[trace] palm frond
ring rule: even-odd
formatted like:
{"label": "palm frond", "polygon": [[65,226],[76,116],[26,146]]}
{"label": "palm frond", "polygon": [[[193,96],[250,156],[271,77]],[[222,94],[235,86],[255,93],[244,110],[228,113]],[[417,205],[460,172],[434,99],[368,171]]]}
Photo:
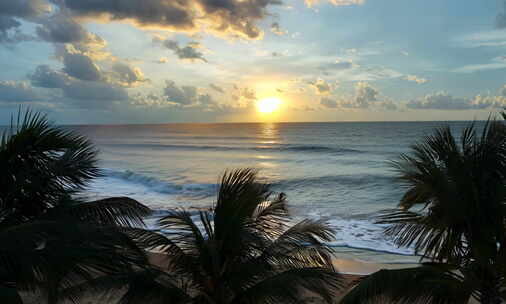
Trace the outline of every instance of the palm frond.
{"label": "palm frond", "polygon": [[99,297],[114,296],[117,304],[128,304],[143,303],[150,304],[181,303],[179,304],[189,303],[190,297],[186,292],[183,286],[178,286],[180,279],[174,275],[154,269],[144,269],[142,270],[126,271],[123,273],[110,275],[100,276],[87,281],[62,290],[59,296],[60,300],[67,299],[74,299],[78,302],[83,295],[92,291],[95,298]]}
{"label": "palm frond", "polygon": [[4,173],[0,177],[0,208],[3,212],[3,219],[8,218],[9,222],[24,221],[42,214],[47,209],[52,207],[63,197],[83,189],[91,179],[99,176],[99,171],[96,165],[96,151],[92,145],[87,139],[68,130],[51,125],[44,115],[27,111],[23,119],[18,118],[18,123],[3,134],[0,140],[0,170]]}
{"label": "palm frond", "polygon": [[68,199],[63,203],[59,203],[56,207],[49,209],[47,213],[42,217],[47,218],[54,219],[70,217],[80,221],[106,226],[113,225],[128,227],[137,226],[144,226],[143,219],[151,213],[151,210],[137,201],[127,197],[113,197],[94,201],[81,201],[74,199]]}
{"label": "palm frond", "polygon": [[38,289],[46,289],[50,283],[51,292],[57,292],[56,287],[61,288],[69,287],[77,282],[89,280],[96,276],[101,274],[120,273],[132,267],[143,268],[147,263],[147,259],[143,251],[125,234],[113,227],[108,228],[77,224],[71,221],[58,220],[60,221],[35,221],[0,230],[0,241],[3,245],[0,249],[0,281],[9,282],[21,290],[34,291]]}
{"label": "palm frond", "polygon": [[280,303],[300,303],[301,299],[308,295],[309,292],[321,298],[328,303],[332,303],[336,295],[344,286],[342,278],[337,272],[324,268],[301,268],[288,270],[274,275],[272,277],[266,278],[237,295],[232,304],[245,303],[265,303],[269,304]]}
{"label": "palm frond", "polygon": [[244,222],[252,217],[259,205],[267,201],[270,194],[269,185],[259,182],[256,170],[247,168],[224,173],[218,192],[218,196],[214,214],[214,225],[216,238],[222,240],[227,240],[237,232],[241,232],[244,226]]}
{"label": "palm frond", "polygon": [[401,303],[405,304],[409,303],[454,304],[462,304],[467,303],[471,295],[471,291],[466,284],[450,273],[438,267],[429,265],[412,268],[408,268],[395,270],[388,270],[384,269],[374,273],[360,280],[356,286],[352,290],[347,293],[341,301],[342,304],[386,303]]}

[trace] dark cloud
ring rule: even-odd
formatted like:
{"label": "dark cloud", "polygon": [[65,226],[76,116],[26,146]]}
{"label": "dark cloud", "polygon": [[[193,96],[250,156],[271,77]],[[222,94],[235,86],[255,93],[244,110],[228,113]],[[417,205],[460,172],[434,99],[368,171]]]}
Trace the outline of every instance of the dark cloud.
{"label": "dark cloud", "polygon": [[125,101],[129,99],[127,91],[124,88],[107,83],[88,81],[84,81],[76,80],[78,81],[73,81],[63,87],[63,92],[65,97],[80,101],[80,105],[91,107],[98,106],[93,102],[99,101],[104,108],[112,101]]}
{"label": "dark cloud", "polygon": [[197,88],[192,86],[186,86],[178,87],[174,81],[167,80],[166,85],[164,89],[164,96],[166,97],[167,101],[181,105],[190,105],[196,103],[198,95],[197,94]]}
{"label": "dark cloud", "polygon": [[267,7],[270,5],[278,5],[282,4],[282,0],[249,0],[245,1],[227,0],[194,0],[198,5],[202,7],[209,21],[213,22],[212,26],[215,31],[224,32],[231,32],[238,35],[252,39],[261,37],[262,31],[256,26],[256,22],[265,18],[268,14]]}
{"label": "dark cloud", "polygon": [[63,102],[70,100],[74,105],[85,108],[106,108],[110,106],[113,101],[125,101],[129,99],[127,91],[122,87],[117,84],[108,82],[104,78],[99,81],[91,81],[81,80],[70,76],[63,71],[56,71],[45,65],[39,65],[36,69],[29,77],[33,86],[38,87],[54,89],[61,89]]}
{"label": "dark cloud", "polygon": [[13,44],[24,41],[29,41],[35,38],[31,36],[23,33],[17,28],[22,24],[13,18],[0,15],[0,43],[8,45],[9,44]]}
{"label": "dark cloud", "polygon": [[168,49],[173,51],[174,53],[179,59],[191,61],[201,60],[206,62],[208,61],[204,58],[204,54],[200,51],[201,47],[200,43],[196,42],[189,42],[185,47],[180,47],[178,42],[173,40],[162,40],[158,38],[154,38],[153,41],[154,43],[159,44]]}
{"label": "dark cloud", "polygon": [[30,21],[34,21],[39,16],[49,11],[50,7],[44,0],[2,0],[0,3],[0,43],[16,43],[22,41],[32,40],[32,37],[21,32],[18,28],[22,25],[17,19],[22,19]]}
{"label": "dark cloud", "polygon": [[455,97],[445,92],[440,92],[433,94],[427,95],[422,98],[410,101],[407,105],[408,108],[415,109],[424,109],[447,110],[461,110],[480,109],[484,109],[495,105],[498,100],[497,98],[492,98],[482,97],[478,95],[474,99]]}
{"label": "dark cloud", "polygon": [[41,25],[36,28],[37,35],[45,41],[55,43],[73,43],[86,41],[92,39],[90,33],[86,30],[78,23],[71,18],[67,16],[63,15],[55,15],[43,21]]}
{"label": "dark cloud", "polygon": [[190,30],[195,28],[195,16],[192,15],[193,10],[191,1],[185,0],[172,0],[168,1],[162,0],[145,0],[141,1],[135,0],[108,1],[84,0],[63,0],[59,1],[53,0],[54,2],[61,3],[74,14],[78,16],[95,17],[99,18],[106,17],[112,20],[132,20],[141,26],[148,26],[165,27],[169,29],[186,30]]}
{"label": "dark cloud", "polygon": [[142,72],[139,68],[133,67],[124,63],[118,62],[112,65],[112,69],[115,74],[115,78],[120,85],[127,87],[133,87],[148,81],[144,76]]}
{"label": "dark cloud", "polygon": [[90,57],[81,53],[75,53],[67,50],[63,55],[64,72],[71,76],[81,80],[96,81],[101,80],[102,76],[100,69],[93,61]]}
{"label": "dark cloud", "polygon": [[270,28],[273,33],[280,36],[283,35],[287,34],[287,31],[281,29],[281,28],[278,22],[275,22],[271,24],[271,28]]}
{"label": "dark cloud", "polygon": [[13,16],[13,17],[31,19],[49,11],[50,9],[49,5],[43,0],[17,0],[13,1],[7,0],[2,0],[0,3],[0,15]]}
{"label": "dark cloud", "polygon": [[30,86],[24,82],[4,81],[0,81],[0,101],[7,102],[28,102],[33,101],[38,98]]}
{"label": "dark cloud", "polygon": [[324,97],[320,99],[320,104],[325,107],[328,108],[338,108],[339,106],[338,102],[337,102],[333,99],[325,97]]}
{"label": "dark cloud", "polygon": [[109,1],[84,0],[52,0],[56,3],[61,3],[75,15],[96,18],[107,18],[111,20],[119,20],[132,21],[140,26],[163,28],[178,31],[195,31],[202,25],[206,26],[208,30],[216,32],[236,35],[252,39],[261,37],[262,31],[257,27],[256,23],[268,16],[267,6],[281,4],[281,0],[249,0],[245,1],[227,0],[148,0],[141,1],[135,0]]}
{"label": "dark cloud", "polygon": [[165,86],[161,95],[151,94],[146,95],[138,94],[133,97],[133,104],[137,105],[146,106],[172,107],[176,107],[181,109],[186,108],[198,108],[205,111],[217,111],[221,109],[221,106],[217,104],[210,94],[201,94],[198,88],[193,86],[179,86],[173,81],[167,79]]}
{"label": "dark cloud", "polygon": [[214,84],[210,84],[209,86],[214,90],[220,93],[225,93],[223,89],[223,88],[220,87]]}
{"label": "dark cloud", "polygon": [[36,87],[49,88],[62,88],[66,86],[71,80],[69,76],[61,72],[55,71],[51,69],[48,65],[39,65],[36,69],[34,73],[28,76],[31,81],[32,85]]}

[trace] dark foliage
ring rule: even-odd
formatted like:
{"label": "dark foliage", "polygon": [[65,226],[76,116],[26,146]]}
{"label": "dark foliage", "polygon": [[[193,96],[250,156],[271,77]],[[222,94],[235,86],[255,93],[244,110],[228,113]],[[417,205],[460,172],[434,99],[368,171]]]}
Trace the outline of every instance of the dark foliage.
{"label": "dark foliage", "polygon": [[[156,303],[298,303],[310,292],[330,303],[338,290],[342,287],[342,279],[332,265],[331,249],[324,243],[333,239],[333,232],[324,222],[307,220],[290,227],[285,194],[272,197],[269,185],[259,182],[255,170],[243,169],[225,173],[222,178],[214,211],[203,211],[193,214],[185,210],[175,210],[159,221],[166,234],[150,233],[141,230],[131,233],[138,242],[159,252],[167,257],[167,263],[162,272],[144,271],[132,276],[127,285],[127,292],[120,303]],[[124,282],[112,279],[109,284],[94,283],[107,291],[124,286]]]}
{"label": "dark foliage", "polygon": [[15,303],[20,301],[18,292],[44,292],[49,303],[56,303],[67,288],[77,283],[91,280],[103,275],[119,274],[139,269],[147,264],[146,256],[130,235],[130,227],[142,225],[142,217],[150,213],[148,208],[129,198],[112,198],[89,202],[74,197],[94,178],[100,176],[96,163],[96,151],[88,140],[68,130],[52,126],[43,115],[27,111],[24,117],[20,116],[2,136],[0,140],[0,242],[0,298]]}
{"label": "dark foliage", "polygon": [[[449,127],[437,129],[434,133],[413,146],[411,154],[401,155],[400,160],[392,163],[399,173],[399,180],[408,188],[397,209],[385,212],[380,218],[380,222],[392,225],[386,231],[387,235],[392,236],[399,246],[412,246],[424,259],[435,263],[429,272],[423,267],[408,270],[390,271],[384,270],[371,276],[356,288],[350,297],[345,298],[345,303],[359,303],[352,299],[365,299],[365,295],[375,296],[379,294],[390,295],[404,303],[410,303],[415,297],[424,303],[463,303],[461,298],[448,297],[437,289],[435,285],[447,286],[448,296],[460,288],[462,295],[473,296],[483,303],[499,303],[505,282],[506,268],[506,229],[506,127],[501,121],[488,120],[481,133],[477,132],[474,123],[464,129],[459,139],[455,138]],[[427,280],[415,280],[409,276],[425,273],[430,282],[426,285]],[[460,279],[450,275],[449,268],[455,273],[461,273]]]}

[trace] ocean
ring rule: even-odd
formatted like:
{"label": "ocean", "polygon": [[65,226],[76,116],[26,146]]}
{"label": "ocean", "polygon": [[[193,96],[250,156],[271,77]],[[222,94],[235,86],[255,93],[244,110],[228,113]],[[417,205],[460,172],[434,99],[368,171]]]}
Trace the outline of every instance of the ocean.
{"label": "ocean", "polygon": [[337,253],[360,260],[376,262],[409,263],[417,260],[410,248],[399,248],[383,235],[384,226],[374,223],[378,211],[395,207],[405,190],[395,179],[396,174],[389,162],[397,159],[400,153],[409,152],[410,145],[431,133],[434,128],[448,124],[457,132],[468,122],[339,122],[334,123],[239,123],[135,125],[107,125],[77,126],[71,127],[91,139],[100,151],[99,157],[104,176],[91,184],[86,194],[90,196],[129,196],[156,210],[154,215],[147,219],[148,227],[155,228],[156,220],[172,208],[186,208],[196,210],[211,207],[215,201],[218,179],[225,170],[247,167],[257,168],[262,179],[271,184],[274,192],[285,192],[295,221],[305,218],[325,218],[336,230],[336,241],[331,244]]}

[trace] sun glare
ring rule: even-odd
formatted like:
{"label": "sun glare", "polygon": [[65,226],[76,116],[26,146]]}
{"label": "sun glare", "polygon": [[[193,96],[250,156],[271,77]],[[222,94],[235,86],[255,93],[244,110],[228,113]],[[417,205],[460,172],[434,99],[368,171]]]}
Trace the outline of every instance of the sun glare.
{"label": "sun glare", "polygon": [[257,104],[257,108],[260,113],[264,113],[266,114],[271,113],[275,111],[280,107],[281,101],[279,98],[273,97],[268,97],[270,98],[265,98],[258,101]]}

